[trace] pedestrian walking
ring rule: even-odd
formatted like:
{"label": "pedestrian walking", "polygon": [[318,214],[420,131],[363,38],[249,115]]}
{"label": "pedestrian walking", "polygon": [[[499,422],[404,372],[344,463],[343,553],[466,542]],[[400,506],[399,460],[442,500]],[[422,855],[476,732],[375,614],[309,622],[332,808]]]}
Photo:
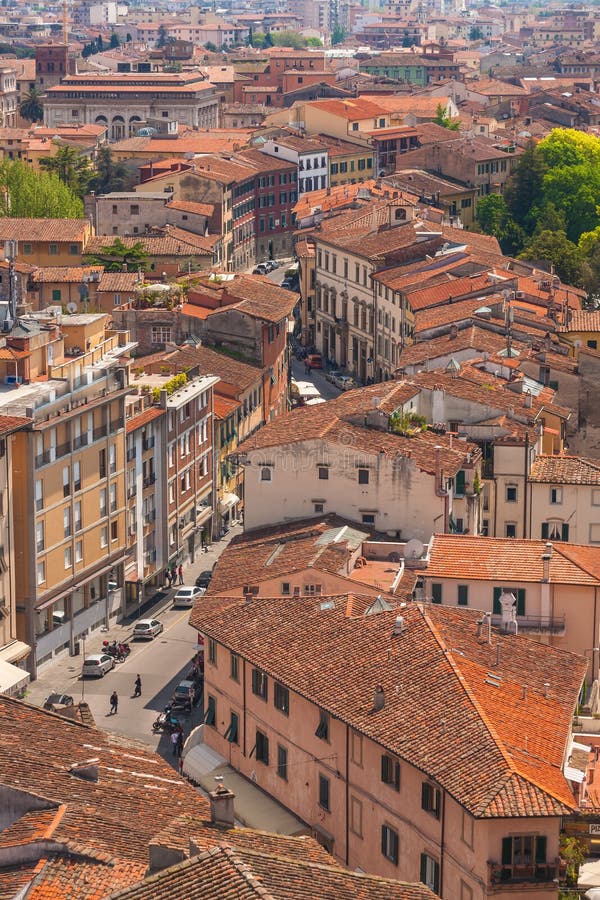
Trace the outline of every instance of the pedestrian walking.
{"label": "pedestrian walking", "polygon": [[141,678],[139,674],[137,674],[136,679],[134,685],[134,697],[138,697],[141,696],[142,685]]}
{"label": "pedestrian walking", "polygon": [[179,585],[183,585],[184,584],[183,571],[183,567],[181,563],[178,568]]}
{"label": "pedestrian walking", "polygon": [[117,714],[118,710],[118,696],[116,691],[113,691],[110,697],[110,715]]}
{"label": "pedestrian walking", "polygon": [[178,737],[177,746],[177,754],[181,760],[183,748],[184,742],[183,737],[183,733],[180,729],[177,733]]}
{"label": "pedestrian walking", "polygon": [[172,731],[171,738],[172,752],[173,756],[178,756],[179,734],[179,730]]}
{"label": "pedestrian walking", "polygon": [[174,586],[177,582],[177,571],[176,566],[174,563],[171,570],[171,580]]}
{"label": "pedestrian walking", "polygon": [[167,582],[167,587],[170,588],[171,586],[171,573],[170,569],[167,568],[165,575]]}

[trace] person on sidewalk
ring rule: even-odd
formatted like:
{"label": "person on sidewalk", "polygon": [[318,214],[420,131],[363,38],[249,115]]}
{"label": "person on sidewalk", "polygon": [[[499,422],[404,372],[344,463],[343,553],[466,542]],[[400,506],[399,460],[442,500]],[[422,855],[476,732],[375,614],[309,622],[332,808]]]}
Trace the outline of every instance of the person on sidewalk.
{"label": "person on sidewalk", "polygon": [[177,732],[178,737],[177,746],[177,754],[181,760],[184,744],[183,733],[182,729]]}
{"label": "person on sidewalk", "polygon": [[113,691],[110,697],[110,715],[117,714],[118,710],[118,696],[116,691]]}
{"label": "person on sidewalk", "polygon": [[178,568],[178,571],[179,585],[183,585],[184,584],[183,571],[183,567],[181,563]]}
{"label": "person on sidewalk", "polygon": [[139,674],[137,674],[136,679],[134,685],[134,697],[140,697],[141,695],[142,685],[141,678]]}
{"label": "person on sidewalk", "polygon": [[179,737],[180,733],[179,730],[174,730],[171,735],[171,739],[172,751],[173,756],[178,756]]}

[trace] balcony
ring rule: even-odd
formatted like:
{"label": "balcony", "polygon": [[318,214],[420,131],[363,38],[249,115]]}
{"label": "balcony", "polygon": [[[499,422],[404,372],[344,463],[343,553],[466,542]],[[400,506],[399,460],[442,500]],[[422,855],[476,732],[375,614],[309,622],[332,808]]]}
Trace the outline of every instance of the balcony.
{"label": "balcony", "polygon": [[46,465],[54,461],[55,457],[55,449],[53,448],[44,451],[40,454],[35,457],[35,464],[36,468]]}
{"label": "balcony", "polygon": [[127,490],[127,499],[129,500],[136,496],[137,492],[137,489],[134,485],[133,487],[129,487]]}
{"label": "balcony", "polygon": [[[553,616],[517,615],[517,622],[520,633],[521,632],[544,634],[563,635],[566,633],[565,615],[551,617]],[[492,615],[492,625],[502,629],[502,615]]]}
{"label": "balcony", "polygon": [[135,447],[132,447],[127,450],[126,458],[127,462],[133,461],[135,458],[136,454]]}
{"label": "balcony", "polygon": [[143,488],[147,488],[154,484],[156,480],[156,473],[152,473],[143,478]]}
{"label": "balcony", "polygon": [[144,525],[148,525],[156,521],[156,512],[157,511],[153,510],[143,515]]}
{"label": "balcony", "polygon": [[88,445],[88,436],[86,432],[75,437],[73,441],[73,450],[75,451],[83,447]]}
{"label": "balcony", "polygon": [[143,453],[155,447],[155,439],[153,435],[152,437],[147,439],[143,440],[142,445]]}
{"label": "balcony", "polygon": [[541,884],[549,884],[559,877],[559,861],[552,863],[537,863],[526,865],[508,864],[504,865],[492,862],[488,863],[489,869],[490,885],[493,889],[501,891],[510,886],[515,886],[515,894],[528,889],[526,885],[531,885],[531,891]]}
{"label": "balcony", "polygon": [[93,429],[93,440],[94,442],[98,440],[107,436],[107,425],[102,425]]}

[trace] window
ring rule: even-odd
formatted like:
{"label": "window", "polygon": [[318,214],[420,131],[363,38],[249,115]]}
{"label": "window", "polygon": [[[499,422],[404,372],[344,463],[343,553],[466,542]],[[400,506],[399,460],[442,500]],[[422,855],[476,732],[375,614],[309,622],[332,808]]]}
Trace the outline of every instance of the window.
{"label": "window", "polygon": [[139,215],[139,205],[137,204],[131,204],[130,207],[130,215]]}
{"label": "window", "polygon": [[111,523],[110,528],[111,542],[114,542],[118,540],[118,523],[119,522],[115,521]]}
{"label": "window", "polygon": [[431,588],[431,592],[432,602],[438,604],[442,604],[442,587],[443,587],[441,583],[432,583]]}
{"label": "window", "polygon": [[224,734],[224,738],[230,743],[239,744],[239,717],[235,712],[231,711],[230,714],[230,723]]}
{"label": "window", "polygon": [[502,593],[506,593],[513,594],[517,600],[517,615],[525,615],[526,593],[525,589],[512,587],[494,587],[493,592],[493,613],[497,615],[501,614],[500,597]]}
{"label": "window", "polygon": [[517,534],[516,530],[517,528],[516,523],[505,523],[505,538],[516,538]]}
{"label": "window", "polygon": [[277,748],[277,775],[284,780],[287,781],[287,749],[278,743]]}
{"label": "window", "polygon": [[101,548],[106,548],[108,543],[108,530],[106,526],[101,528],[100,537],[100,544]]}
{"label": "window", "polygon": [[462,818],[462,825],[461,838],[464,843],[471,848],[473,848],[474,834],[474,819],[463,809]]}
{"label": "window", "polygon": [[286,715],[289,715],[289,692],[287,688],[275,681],[274,690],[274,704],[276,708]]}
{"label": "window", "polygon": [[330,782],[328,778],[320,774],[319,775],[319,805],[325,810],[329,812],[330,810]]}
{"label": "window", "polygon": [[44,526],[43,522],[38,522],[36,525],[36,543],[37,551],[40,552],[44,550]]}
{"label": "window", "polygon": [[421,801],[422,809],[432,814],[437,818],[439,818],[440,812],[440,790],[429,782],[426,781],[422,783],[422,797]]}
{"label": "window", "polygon": [[24,243],[23,246],[23,254],[26,255],[31,255],[33,252],[33,247],[31,243]]}
{"label": "window", "polygon": [[70,244],[69,249],[69,254],[73,256],[75,256],[79,254],[79,248],[77,244]]}
{"label": "window", "polygon": [[75,561],[78,563],[82,562],[83,558],[83,546],[82,541],[77,541],[75,544]]}
{"label": "window", "polygon": [[64,567],[66,570],[72,568],[72,547],[66,547],[64,553]]}
{"label": "window", "polygon": [[319,480],[328,480],[329,478],[329,468],[325,466],[319,466],[318,469],[318,476]]}
{"label": "window", "polygon": [[454,492],[456,496],[464,496],[465,492],[465,470],[459,470],[456,475],[455,482],[455,487]]}
{"label": "window", "polygon": [[217,643],[212,639],[208,639],[208,660],[211,664],[216,665],[217,661]]}
{"label": "window", "polygon": [[53,289],[52,292],[52,301],[55,302],[61,302],[62,298],[62,293],[61,289]]}
{"label": "window", "polygon": [[362,802],[352,795],[350,803],[350,831],[357,836],[362,838]]}
{"label": "window", "polygon": [[58,255],[58,245],[56,244],[53,243],[49,244],[49,255]]}
{"label": "window", "polygon": [[324,512],[324,504],[322,503],[314,503],[314,512],[315,514],[319,514]]}
{"label": "window", "polygon": [[41,480],[36,480],[35,485],[36,511],[40,511],[43,507],[43,484]]}
{"label": "window", "polygon": [[230,655],[230,678],[236,681],[239,681],[239,656],[232,652]]}
{"label": "window", "polygon": [[365,485],[369,483],[369,468],[358,468],[358,483]]}
{"label": "window", "polygon": [[171,328],[167,326],[152,326],[151,333],[151,340],[153,344],[163,344],[171,341]]}
{"label": "window", "polygon": [[[502,838],[502,866],[512,867],[517,866],[529,867],[536,864],[541,865],[546,864],[547,850],[547,839],[545,835],[514,835],[514,836]],[[507,873],[509,879],[511,873]]]}
{"label": "window", "polygon": [[469,588],[468,585],[457,585],[457,605],[468,606],[468,592]]}
{"label": "window", "polygon": [[68,507],[63,510],[63,535],[65,538],[71,535],[71,511],[69,507]]}
{"label": "window", "polygon": [[434,893],[438,893],[439,889],[439,863],[427,854],[421,854],[420,876],[420,880],[430,888]]}
{"label": "window", "polygon": [[320,713],[319,722],[315,734],[318,737],[323,740],[328,741],[329,737],[329,714],[325,711],[321,710]]}
{"label": "window", "polygon": [[70,470],[68,466],[63,467],[63,497],[69,496],[70,492]]}
{"label": "window", "polygon": [[398,852],[399,844],[397,831],[389,826],[383,824],[381,831],[381,851],[383,856],[396,865],[398,864]]}
{"label": "window", "polygon": [[262,467],[260,471],[260,478],[261,482],[271,482],[272,478],[272,472],[270,467]]}
{"label": "window", "polygon": [[268,738],[264,733],[257,729],[256,731],[255,752],[256,759],[268,766],[269,758],[269,742]]}
{"label": "window", "polygon": [[352,131],[358,131],[359,129],[359,123],[357,122],[353,122],[351,125]]}
{"label": "window", "polygon": [[517,498],[518,494],[517,487],[516,485],[506,485],[505,492],[505,496],[506,502],[517,502]]}
{"label": "window", "polygon": [[385,754],[381,755],[381,778],[382,782],[391,786],[398,792],[400,788],[400,766],[399,761]]}
{"label": "window", "polygon": [[361,520],[363,524],[370,525],[375,525],[375,514],[370,513],[368,514],[362,514]]}
{"label": "window", "polygon": [[362,766],[362,758],[363,754],[362,747],[362,735],[355,731],[351,731],[351,760],[355,765]]}
{"label": "window", "polygon": [[252,690],[255,695],[261,697],[265,702],[268,698],[268,676],[261,669],[254,668],[252,671]]}
{"label": "window", "polygon": [[81,467],[80,462],[76,461],[73,466],[73,491],[76,492],[81,490]]}
{"label": "window", "polygon": [[560,541],[569,541],[569,524],[557,521],[550,521],[541,524],[541,535],[543,540]]}
{"label": "window", "polygon": [[558,487],[550,488],[550,504],[562,504],[562,488]]}
{"label": "window", "polygon": [[39,585],[44,584],[46,580],[45,567],[45,562],[42,561],[37,564],[37,584]]}

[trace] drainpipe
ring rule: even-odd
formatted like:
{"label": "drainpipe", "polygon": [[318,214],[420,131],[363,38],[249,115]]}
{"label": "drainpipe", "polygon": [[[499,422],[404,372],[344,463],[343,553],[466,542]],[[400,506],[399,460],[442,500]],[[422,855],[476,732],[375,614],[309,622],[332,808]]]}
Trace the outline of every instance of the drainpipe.
{"label": "drainpipe", "polygon": [[444,897],[444,892],[443,888],[444,882],[443,878],[444,874],[444,864],[445,842],[445,814],[446,796],[444,791],[441,795],[442,799],[441,818],[441,831],[440,854],[439,885],[439,891],[440,897]]}
{"label": "drainpipe", "polygon": [[349,795],[349,757],[350,733],[349,724],[346,727],[346,741],[345,764],[345,864],[349,868],[349,804],[350,800]]}
{"label": "drainpipe", "polygon": [[243,660],[242,684],[243,690],[243,756],[246,757],[247,755],[247,745],[246,722],[246,661]]}
{"label": "drainpipe", "polygon": [[[594,586],[594,603],[593,626],[593,638],[592,643],[595,647],[597,644],[597,627],[598,629],[597,620],[597,603],[598,595],[597,597],[598,588]],[[592,653],[592,681],[596,678],[595,670],[595,655],[596,654]]]}
{"label": "drainpipe", "polygon": [[526,434],[525,445],[524,488],[524,499],[523,522],[523,538],[531,538],[531,534],[527,532],[527,520],[528,498],[527,494],[528,484],[529,462],[529,438]]}
{"label": "drainpipe", "polygon": [[436,496],[444,499],[444,524],[443,533],[447,533],[448,526],[449,500],[449,496],[448,491],[442,489],[442,478],[443,476],[441,462],[441,446],[436,445],[434,449],[435,457],[435,492]]}

